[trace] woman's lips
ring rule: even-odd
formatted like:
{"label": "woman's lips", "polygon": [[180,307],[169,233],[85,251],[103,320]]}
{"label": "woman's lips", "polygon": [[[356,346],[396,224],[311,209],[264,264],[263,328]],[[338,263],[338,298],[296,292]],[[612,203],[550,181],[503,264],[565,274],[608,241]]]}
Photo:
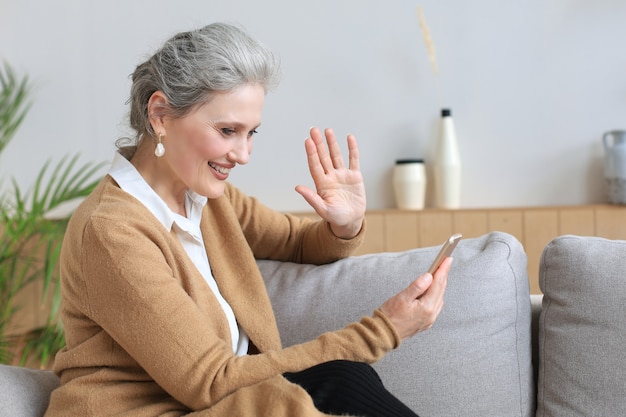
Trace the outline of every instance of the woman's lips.
{"label": "woman's lips", "polygon": [[226,179],[228,176],[231,170],[231,168],[224,167],[216,164],[212,162],[208,162],[208,164],[212,169],[218,178],[222,179]]}

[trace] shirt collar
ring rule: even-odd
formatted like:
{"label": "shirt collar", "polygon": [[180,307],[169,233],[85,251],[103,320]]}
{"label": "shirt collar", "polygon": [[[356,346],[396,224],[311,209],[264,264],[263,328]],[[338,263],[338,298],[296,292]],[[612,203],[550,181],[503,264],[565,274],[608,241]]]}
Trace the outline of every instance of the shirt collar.
{"label": "shirt collar", "polygon": [[[121,188],[144,204],[163,225],[167,230],[171,230],[172,226],[177,220],[177,216],[169,208],[159,195],[153,190],[136,169],[126,158],[116,151],[114,157],[113,161],[108,173],[118,184]],[[188,219],[193,224],[199,227],[202,210],[208,199],[188,189],[186,202]]]}

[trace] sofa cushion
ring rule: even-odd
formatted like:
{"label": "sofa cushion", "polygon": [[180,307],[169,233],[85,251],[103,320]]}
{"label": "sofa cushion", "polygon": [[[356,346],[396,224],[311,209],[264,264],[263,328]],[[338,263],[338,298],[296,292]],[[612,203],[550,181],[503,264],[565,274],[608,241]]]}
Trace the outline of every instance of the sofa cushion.
{"label": "sofa cushion", "polygon": [[59,384],[59,379],[50,371],[39,370],[5,365],[0,365],[0,416],[23,417],[42,417],[48,405],[50,394]]}
{"label": "sofa cushion", "polygon": [[626,241],[609,240],[595,237],[570,236],[558,237],[547,245],[543,252],[540,267],[539,284],[544,295],[542,312],[539,324],[539,352],[540,360],[538,390],[538,417],[566,416],[626,416],[626,363],[624,355],[626,344]]}
{"label": "sofa cushion", "polygon": [[[511,235],[495,232],[481,237],[462,240],[453,255],[454,261],[449,277],[444,307],[434,326],[406,341],[395,351],[390,353],[375,366],[387,388],[421,416],[531,416],[534,412],[534,391],[530,341],[531,318],[528,280],[526,270],[526,256],[520,243]],[[368,315],[388,298],[405,287],[416,277],[427,269],[439,249],[439,246],[409,250],[404,252],[356,256],[321,266],[303,265],[266,261],[258,262],[270,293],[284,344],[290,345],[309,340],[324,332],[340,328],[364,315]]]}

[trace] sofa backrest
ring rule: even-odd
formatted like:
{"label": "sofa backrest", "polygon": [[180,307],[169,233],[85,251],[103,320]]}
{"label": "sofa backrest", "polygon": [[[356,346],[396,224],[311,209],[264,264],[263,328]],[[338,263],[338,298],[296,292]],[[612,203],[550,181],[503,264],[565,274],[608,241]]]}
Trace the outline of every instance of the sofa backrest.
{"label": "sofa backrest", "polygon": [[[531,311],[526,256],[521,244],[511,235],[495,232],[476,238],[462,240],[453,255],[454,261],[449,277],[444,309],[433,327],[404,342],[399,348],[374,365],[388,389],[420,415],[433,416],[533,416],[535,409],[535,399],[531,352]],[[259,261],[274,307],[284,344],[289,345],[312,339],[324,332],[340,328],[372,311],[426,270],[440,247],[428,247],[403,252],[357,256],[321,266],[291,264],[271,261]]]}

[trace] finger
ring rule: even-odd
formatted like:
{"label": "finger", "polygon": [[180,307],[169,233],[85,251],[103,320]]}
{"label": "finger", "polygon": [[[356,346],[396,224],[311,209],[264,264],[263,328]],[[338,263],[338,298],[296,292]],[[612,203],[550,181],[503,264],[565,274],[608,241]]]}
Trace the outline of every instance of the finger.
{"label": "finger", "polygon": [[353,135],[348,135],[347,139],[349,152],[349,170],[360,170],[359,156],[359,152],[356,139]]}
{"label": "finger", "polygon": [[325,174],[333,170],[333,162],[330,155],[323,138],[321,131],[318,128],[314,127],[310,129],[310,136],[316,148],[316,156]]}
{"label": "finger", "polygon": [[324,207],[324,202],[322,198],[314,191],[308,187],[301,185],[295,186],[295,189],[307,202],[314,210],[317,213],[323,218],[325,218]]}
{"label": "finger", "polygon": [[420,276],[407,287],[404,291],[405,294],[409,300],[414,300],[420,297],[426,293],[431,286],[433,282],[433,276],[429,273],[425,273]]}
{"label": "finger", "polygon": [[423,301],[429,301],[427,300],[442,302],[446,287],[447,287],[447,279],[450,268],[453,260],[451,257],[447,257],[441,264],[434,274],[433,283],[430,287],[427,292],[422,298]]}
{"label": "finger", "polygon": [[449,256],[444,259],[444,260],[439,266],[435,272],[434,271],[434,276],[436,280],[442,280],[447,281],[447,277],[451,268],[452,262],[453,262],[453,258]]}
{"label": "finger", "polygon": [[307,160],[309,168],[310,173],[315,183],[318,178],[322,178],[325,174],[325,170],[321,163],[320,158],[318,154],[318,149],[313,139],[308,137],[305,141],[305,149],[307,156]]}
{"label": "finger", "polygon": [[333,166],[336,169],[340,169],[344,168],[344,163],[343,158],[341,154],[341,150],[337,142],[334,132],[331,128],[326,128],[324,131]]}

